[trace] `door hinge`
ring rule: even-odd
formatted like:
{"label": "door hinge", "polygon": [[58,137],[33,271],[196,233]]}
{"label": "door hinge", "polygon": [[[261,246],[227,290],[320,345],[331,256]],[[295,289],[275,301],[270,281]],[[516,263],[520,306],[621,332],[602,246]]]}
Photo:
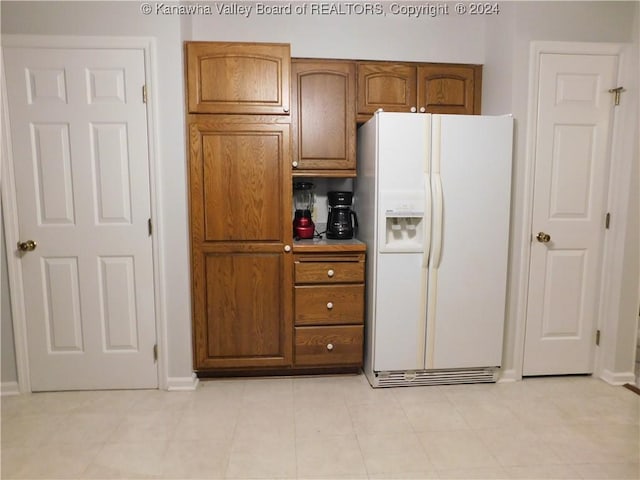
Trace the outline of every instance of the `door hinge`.
{"label": "door hinge", "polygon": [[600,344],[601,331],[599,330],[600,329],[596,330],[596,338],[595,340],[596,346],[599,346]]}
{"label": "door hinge", "polygon": [[158,346],[156,343],[153,347],[153,356],[154,362],[157,362],[158,360]]}
{"label": "door hinge", "polygon": [[146,84],[142,86],[142,97],[143,103],[147,104],[147,88]]}
{"label": "door hinge", "polygon": [[152,224],[152,220],[150,217],[148,220],[148,235],[151,236],[152,234],[153,228]]}
{"label": "door hinge", "polygon": [[620,105],[620,97],[621,93],[625,91],[624,87],[620,86],[622,87],[613,88],[608,90],[609,93],[613,93],[614,95],[614,105],[616,106]]}
{"label": "door hinge", "polygon": [[610,228],[611,213],[607,212],[605,218],[605,228],[608,229]]}

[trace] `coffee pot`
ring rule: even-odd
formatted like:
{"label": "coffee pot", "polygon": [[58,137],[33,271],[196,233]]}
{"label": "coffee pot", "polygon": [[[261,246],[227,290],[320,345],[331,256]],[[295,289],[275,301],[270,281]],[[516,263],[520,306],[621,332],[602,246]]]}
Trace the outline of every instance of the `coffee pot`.
{"label": "coffee pot", "polygon": [[329,205],[328,216],[326,231],[326,239],[339,239],[341,240],[353,238],[358,226],[357,215],[351,208],[353,195],[352,192],[340,191],[329,191],[327,195]]}

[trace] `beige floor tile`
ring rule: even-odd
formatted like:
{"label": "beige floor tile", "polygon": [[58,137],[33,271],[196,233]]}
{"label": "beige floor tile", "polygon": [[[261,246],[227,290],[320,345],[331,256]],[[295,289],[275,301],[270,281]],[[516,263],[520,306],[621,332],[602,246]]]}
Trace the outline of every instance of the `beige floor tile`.
{"label": "beige floor tile", "polygon": [[162,460],[162,478],[175,479],[223,479],[229,461],[230,447],[230,442],[222,440],[212,440],[202,439],[197,441],[174,441],[169,443],[165,454]]}
{"label": "beige floor tile", "polygon": [[504,427],[511,427],[522,426],[523,422],[510,410],[507,403],[496,400],[485,399],[481,400],[456,401],[455,406],[457,410],[465,420],[470,427],[475,429]]}
{"label": "beige floor tile", "polygon": [[366,405],[354,405],[349,407],[349,412],[353,421],[354,428],[357,433],[368,434],[389,434],[394,433],[413,432],[412,427],[403,409],[396,405],[378,404],[368,404]]}
{"label": "beige floor tile", "polygon": [[211,411],[204,412],[190,411],[183,413],[176,426],[172,439],[178,441],[215,440],[222,440],[231,441],[234,433],[239,415],[239,410],[235,409],[229,411],[223,410],[211,409]]}
{"label": "beige floor tile", "polygon": [[568,464],[576,464],[594,462],[606,462],[605,456],[602,450],[602,443],[590,438],[583,432],[570,425],[563,425],[555,427],[545,426],[531,427],[531,428],[555,454],[559,458],[561,463]]}
{"label": "beige floor tile", "polygon": [[443,402],[410,403],[402,405],[406,415],[414,431],[418,432],[435,431],[465,430],[471,429],[469,425],[458,411],[455,406],[447,401]]}
{"label": "beige floor tile", "polygon": [[617,479],[621,480],[623,479],[636,480],[640,478],[640,464],[636,462],[637,463],[628,463],[582,464],[574,466],[580,474],[582,479],[608,479],[606,480]]}
{"label": "beige floor tile", "polygon": [[518,480],[516,479],[531,480],[575,480],[580,478],[580,475],[573,465],[528,465],[526,466],[518,466],[504,467],[509,479]]}
{"label": "beige floor tile", "polygon": [[293,434],[295,430],[295,417],[292,402],[275,402],[260,404],[245,404],[242,408],[239,413],[236,427],[237,431],[246,431],[271,432]]}
{"label": "beige floor tile", "polygon": [[358,434],[357,436],[367,471],[369,475],[396,475],[410,477],[420,476],[433,477],[434,467],[425,453],[416,434],[412,433],[397,433],[395,434]]}
{"label": "beige floor tile", "polygon": [[46,444],[80,444],[103,443],[111,436],[125,419],[125,415],[121,414],[79,413],[73,413],[65,416],[62,423],[46,440]]}
{"label": "beige floor tile", "polygon": [[20,415],[9,418],[2,417],[2,425],[1,440],[2,446],[27,447],[37,447],[45,444],[52,435],[64,425],[64,421],[67,417],[67,414],[40,414],[38,415]]}
{"label": "beige floor tile", "polygon": [[514,466],[556,464],[562,463],[560,459],[549,445],[535,433],[525,428],[501,428],[497,429],[490,429],[476,430],[475,433],[482,440],[489,450],[502,466]]}
{"label": "beige floor tile", "polygon": [[296,402],[295,413],[295,431],[297,436],[305,436],[317,434],[332,435],[346,435],[354,433],[354,429],[352,419],[346,406],[344,403],[338,403],[321,405],[314,403],[307,406],[301,405]]}
{"label": "beige floor tile", "polygon": [[251,379],[246,381],[242,399],[244,405],[284,405],[293,406],[293,380],[290,378],[285,378],[265,379],[259,378],[257,379]]}
{"label": "beige floor tile", "polygon": [[293,434],[277,434],[273,432],[236,432],[231,447],[228,465],[224,478],[255,478],[268,479],[277,478],[281,479],[295,478],[296,472],[295,440]]}
{"label": "beige floor tile", "polygon": [[423,447],[430,461],[438,470],[475,468],[482,467],[500,467],[499,463],[485,444],[473,431],[450,431],[446,432],[425,432],[418,434]]}
{"label": "beige floor tile", "polygon": [[35,447],[13,447],[3,444],[0,459],[0,472],[3,479],[24,478],[24,476],[21,476],[20,472],[25,470],[28,464],[37,460],[38,456],[39,448]]}
{"label": "beige floor tile", "polygon": [[112,443],[155,442],[168,441],[172,439],[181,417],[170,412],[153,412],[145,414],[129,414],[124,416],[122,421],[112,434],[107,438],[107,442]]}
{"label": "beige floor tile", "polygon": [[477,479],[484,480],[495,479],[510,480],[509,474],[501,467],[475,467],[473,468],[452,469],[440,470],[437,471],[438,475],[441,480],[448,479],[461,479],[466,480]]}
{"label": "beige floor tile", "polygon": [[440,386],[418,386],[416,387],[390,388],[378,390],[385,390],[393,394],[400,404],[403,406],[415,404],[434,403],[442,403],[449,402],[448,398]]}
{"label": "beige floor tile", "polygon": [[321,405],[331,405],[338,404],[345,405],[345,390],[351,386],[353,379],[349,376],[343,378],[335,376],[324,376],[316,378],[310,377],[293,378],[293,387],[294,403],[296,407],[302,406]]}
{"label": "beige floor tile", "polygon": [[159,441],[157,442],[125,443],[110,443],[104,444],[95,457],[83,473],[83,478],[94,479],[160,478],[163,471],[163,463],[167,450],[167,442]]}
{"label": "beige floor tile", "polygon": [[85,470],[97,455],[102,445],[93,444],[81,445],[62,444],[60,445],[46,445],[38,448],[37,454],[20,469],[19,476],[23,478],[64,479],[83,478]]}
{"label": "beige floor tile", "polygon": [[151,391],[145,390],[116,390],[112,391],[76,392],[82,394],[85,401],[72,411],[75,413],[122,414],[130,412],[135,404],[146,396]]}
{"label": "beige floor tile", "polygon": [[296,440],[297,473],[299,478],[334,478],[338,476],[366,476],[367,472],[357,439],[355,435],[315,435],[299,437]]}

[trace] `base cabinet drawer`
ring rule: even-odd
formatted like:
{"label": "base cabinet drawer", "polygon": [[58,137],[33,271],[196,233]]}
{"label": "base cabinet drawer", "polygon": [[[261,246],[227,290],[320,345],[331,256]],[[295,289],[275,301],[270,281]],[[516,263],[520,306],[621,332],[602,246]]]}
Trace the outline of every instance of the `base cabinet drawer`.
{"label": "base cabinet drawer", "polygon": [[314,283],[360,283],[364,281],[364,261],[359,261],[355,262],[295,262],[295,284]]}
{"label": "base cabinet drawer", "polygon": [[357,325],[355,326],[302,327],[295,327],[295,364],[299,366],[310,365],[318,366],[323,365],[361,365],[363,356],[363,326]]}
{"label": "base cabinet drawer", "polygon": [[364,284],[357,285],[310,285],[296,286],[294,291],[295,299],[295,325],[314,325],[325,324],[329,325],[342,324],[362,324],[364,316]]}

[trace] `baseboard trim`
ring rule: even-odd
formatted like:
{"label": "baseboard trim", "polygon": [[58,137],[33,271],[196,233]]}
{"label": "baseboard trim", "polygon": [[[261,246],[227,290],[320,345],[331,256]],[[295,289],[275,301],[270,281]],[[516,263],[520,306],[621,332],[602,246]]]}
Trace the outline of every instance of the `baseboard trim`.
{"label": "baseboard trim", "polygon": [[508,369],[510,370],[505,370],[500,372],[499,379],[498,377],[497,383],[504,383],[521,381],[522,379],[521,375],[518,374],[515,369]]}
{"label": "baseboard trim", "polygon": [[199,383],[199,380],[195,373],[190,377],[169,377],[167,380],[167,391],[192,391],[196,390]]}
{"label": "baseboard trim", "polygon": [[17,381],[13,381],[11,382],[2,382],[0,385],[0,396],[11,396],[20,394],[19,386]]}
{"label": "baseboard trim", "polygon": [[612,385],[618,385],[616,386],[627,384],[625,383],[635,384],[635,376],[634,372],[613,372],[607,369],[604,369],[599,377],[606,382]]}

